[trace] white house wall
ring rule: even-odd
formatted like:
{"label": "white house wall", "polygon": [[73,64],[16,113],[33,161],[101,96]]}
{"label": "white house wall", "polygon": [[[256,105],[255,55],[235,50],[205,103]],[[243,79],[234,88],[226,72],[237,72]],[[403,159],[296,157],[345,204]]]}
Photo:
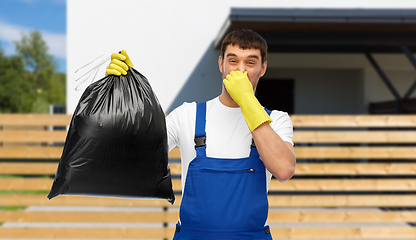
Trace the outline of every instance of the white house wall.
{"label": "white house wall", "polygon": [[[183,0],[172,1],[96,0],[67,0],[67,7],[67,65],[67,112],[72,114],[82,93],[74,90],[78,84],[74,80],[74,74],[77,69],[99,56],[126,49],[132,60],[135,68],[148,78],[165,111],[167,112],[184,101],[206,100],[219,94],[221,89],[221,81],[217,63],[218,52],[213,50],[212,44],[230,12],[231,7],[240,7],[260,8],[264,7],[285,8],[416,8],[416,1],[325,1],[321,0],[311,1],[294,0],[290,1],[265,0],[261,1],[235,0],[203,0],[199,1]],[[287,54],[283,56],[270,57],[269,63],[271,68],[297,68],[325,67],[337,69],[364,69],[365,101],[388,99],[388,94],[363,56],[352,56],[344,55],[330,56],[324,55],[318,59],[312,54]],[[414,70],[403,55],[399,55],[401,65],[385,56],[376,56],[376,60],[380,60],[380,64],[387,74],[397,76],[393,81],[398,81],[397,86],[401,93],[414,78]],[[103,78],[106,64],[99,69],[99,76]],[[377,83],[377,93],[373,94],[373,82]]]}

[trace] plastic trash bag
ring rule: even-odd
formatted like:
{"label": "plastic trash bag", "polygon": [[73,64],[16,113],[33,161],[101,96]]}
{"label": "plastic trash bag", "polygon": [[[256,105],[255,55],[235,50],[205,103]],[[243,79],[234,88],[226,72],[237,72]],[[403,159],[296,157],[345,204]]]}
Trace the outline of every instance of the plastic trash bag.
{"label": "plastic trash bag", "polygon": [[172,205],[175,197],[172,188],[171,175],[168,160],[167,134],[164,113],[146,78],[131,67],[126,76],[116,76],[110,75],[90,85],[84,92],[73,115],[63,151],[51,190],[48,196],[49,199],[59,195],[97,196],[106,197],[167,199]]}

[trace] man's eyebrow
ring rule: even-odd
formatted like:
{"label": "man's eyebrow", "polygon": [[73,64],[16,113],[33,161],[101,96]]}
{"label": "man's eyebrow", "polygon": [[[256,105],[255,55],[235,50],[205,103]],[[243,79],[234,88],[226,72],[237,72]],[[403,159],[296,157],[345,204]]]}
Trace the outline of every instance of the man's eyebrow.
{"label": "man's eyebrow", "polygon": [[[237,57],[237,55],[233,53],[229,53],[225,56],[228,57]],[[246,58],[253,58],[260,59],[258,55],[250,55]]]}
{"label": "man's eyebrow", "polygon": [[228,57],[237,57],[237,55],[233,53],[229,53],[225,56]]}
{"label": "man's eyebrow", "polygon": [[249,55],[248,58],[253,58],[260,59],[258,55]]}

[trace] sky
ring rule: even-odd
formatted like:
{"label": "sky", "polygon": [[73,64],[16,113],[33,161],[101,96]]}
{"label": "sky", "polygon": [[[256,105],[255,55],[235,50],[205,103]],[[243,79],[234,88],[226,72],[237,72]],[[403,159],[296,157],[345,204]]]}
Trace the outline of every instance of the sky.
{"label": "sky", "polygon": [[55,59],[58,65],[58,72],[66,72],[66,0],[0,0],[0,46],[7,55],[12,55],[16,53],[16,50],[13,41],[20,41],[23,33],[27,35],[31,32],[37,30],[42,34],[43,39],[49,47],[49,52]]}

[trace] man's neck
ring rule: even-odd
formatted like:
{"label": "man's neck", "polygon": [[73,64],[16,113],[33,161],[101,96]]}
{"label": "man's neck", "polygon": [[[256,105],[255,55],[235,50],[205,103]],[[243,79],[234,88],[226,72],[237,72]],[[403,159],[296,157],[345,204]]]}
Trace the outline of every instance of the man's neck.
{"label": "man's neck", "polygon": [[228,107],[234,108],[238,108],[239,106],[231,97],[227,91],[223,88],[221,95],[219,97],[220,102],[224,105]]}

